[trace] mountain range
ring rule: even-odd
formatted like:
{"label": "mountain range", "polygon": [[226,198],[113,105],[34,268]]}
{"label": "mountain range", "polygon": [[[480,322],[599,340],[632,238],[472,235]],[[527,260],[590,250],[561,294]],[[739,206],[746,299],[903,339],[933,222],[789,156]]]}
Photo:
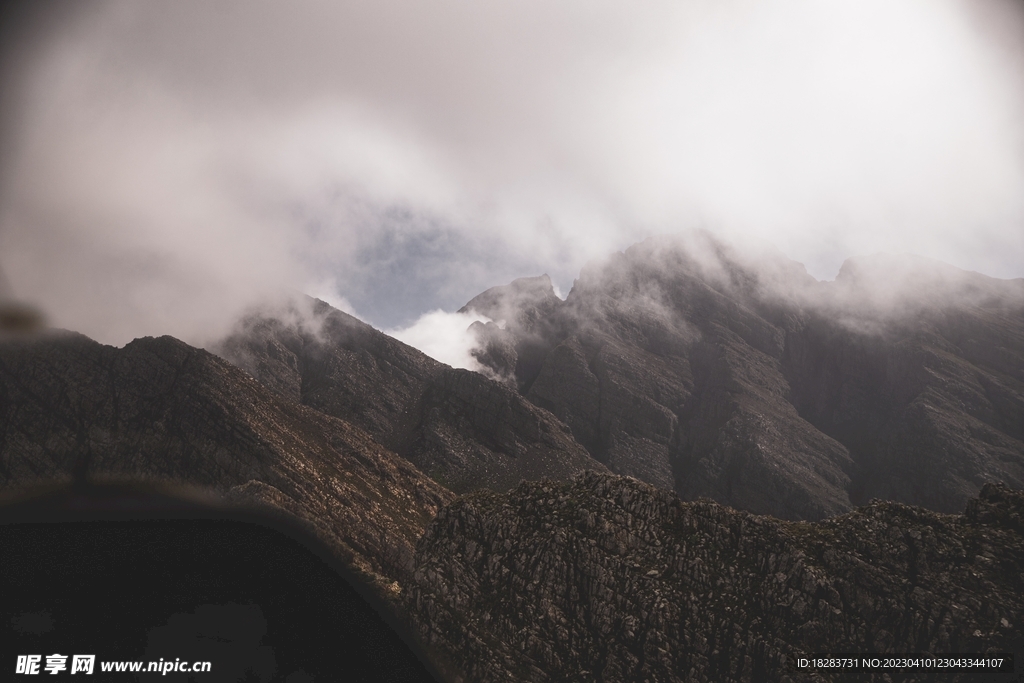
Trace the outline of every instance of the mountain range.
{"label": "mountain range", "polygon": [[322,302],[310,299],[252,313],[208,350],[167,337],[139,339],[117,349],[68,331],[0,341],[0,488],[11,492],[54,481],[148,480],[188,483],[242,504],[272,508],[304,522],[418,633],[452,681],[836,680],[786,668],[800,652],[1024,651],[1024,526],[1024,280],[998,280],[918,257],[879,255],[849,259],[833,282],[818,282],[800,265],[771,250],[737,247],[700,232],[684,238],[652,238],[585,268],[563,301],[546,276],[521,279],[478,294],[464,307],[492,321],[473,324],[479,372],[449,367]]}

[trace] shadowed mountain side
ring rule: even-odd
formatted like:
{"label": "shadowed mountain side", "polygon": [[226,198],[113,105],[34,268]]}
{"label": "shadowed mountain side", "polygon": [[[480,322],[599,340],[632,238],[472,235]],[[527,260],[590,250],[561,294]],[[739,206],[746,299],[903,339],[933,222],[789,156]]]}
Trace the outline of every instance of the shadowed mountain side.
{"label": "shadowed mountain side", "polygon": [[233,499],[269,504],[304,520],[350,564],[384,589],[400,576],[425,525],[453,496],[404,460],[374,441],[363,429],[279,397],[226,361],[169,337],[139,339],[120,349],[102,345],[78,334],[64,333],[31,342],[7,342],[0,345],[0,486],[9,489],[31,484],[76,478],[178,481],[218,491]]}
{"label": "shadowed mountain side", "polygon": [[1004,481],[1014,486],[1024,485],[1024,280],[998,280],[921,258],[878,255],[848,260],[835,283],[824,283],[829,296],[807,316],[802,328],[788,335],[783,367],[793,389],[793,403],[808,420],[849,447],[858,464],[854,497],[861,501],[871,497],[893,499],[948,512],[954,511],[986,481]]}
{"label": "shadowed mountain side", "polygon": [[[962,516],[944,515],[905,505],[878,502],[822,523],[786,522],[739,512],[708,501],[683,503],[674,494],[628,478],[588,473],[568,483],[532,482],[505,494],[476,493],[462,498],[441,511],[417,547],[415,576],[402,597],[425,640],[461,666],[465,680],[485,682],[593,680],[611,683],[650,680],[673,682],[896,680],[887,674],[860,672],[855,680],[823,669],[803,673],[793,668],[793,658],[811,653],[1014,652],[1024,655],[1024,582],[1023,493],[988,484]],[[903,669],[900,681],[985,680],[976,671]]]}
{"label": "shadowed mountain side", "polygon": [[[754,284],[733,278],[724,267],[711,268],[685,250],[653,239],[584,270],[565,301],[540,294],[533,280],[487,291],[488,301],[505,296],[504,304],[490,303],[492,309],[506,311],[506,334],[516,347],[550,348],[535,376],[517,376],[527,398],[563,419],[593,456],[615,472],[630,475],[689,497],[704,495],[737,507],[787,518],[820,518],[848,510],[850,458],[845,448],[807,423],[786,400],[789,390],[779,364],[785,334],[747,305],[735,290]],[[783,263],[775,269],[786,278],[799,280],[800,270]],[[536,323],[539,311],[549,311],[556,324]],[[517,306],[528,309],[522,316],[507,313]]]}
{"label": "shadowed mountain side", "polygon": [[573,437],[571,432],[554,416],[532,404],[504,384],[475,373],[450,367],[317,300],[308,316],[300,317],[293,311],[255,315],[243,320],[238,331],[221,343],[216,351],[270,388],[318,411],[356,423],[387,447],[409,460],[429,476],[459,494],[484,487],[505,491],[525,479],[544,477],[565,479],[587,469],[603,469]]}
{"label": "shadowed mountain side", "polygon": [[653,238],[584,269],[564,303],[556,298],[545,278],[528,278],[488,290],[466,306],[505,319],[505,329],[489,329],[477,358],[499,374],[513,372],[524,396],[562,419],[591,454],[614,471],[674,490],[686,498],[705,496],[738,508],[790,519],[820,519],[877,496],[951,512],[958,510],[990,480],[1024,487],[1024,281],[1002,281],[912,256],[850,259],[835,283],[818,283],[802,266],[773,251],[742,251],[701,233],[684,238]]}

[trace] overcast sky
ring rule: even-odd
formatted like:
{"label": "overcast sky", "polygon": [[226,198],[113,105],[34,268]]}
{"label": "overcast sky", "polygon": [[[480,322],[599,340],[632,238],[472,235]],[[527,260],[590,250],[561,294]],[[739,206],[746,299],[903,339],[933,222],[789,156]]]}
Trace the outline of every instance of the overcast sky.
{"label": "overcast sky", "polygon": [[435,308],[452,312],[486,287],[548,272],[564,296],[583,263],[651,235],[702,227],[737,239],[766,238],[820,279],[832,279],[846,256],[882,251],[910,251],[999,277],[1024,277],[1024,4],[1010,0],[633,0],[524,0],[145,2],[33,3],[4,27],[0,124],[0,263],[16,295],[42,306],[54,323],[118,345],[140,335],[172,334],[198,344],[217,336],[246,307],[285,288],[321,296],[381,328],[402,328]]}

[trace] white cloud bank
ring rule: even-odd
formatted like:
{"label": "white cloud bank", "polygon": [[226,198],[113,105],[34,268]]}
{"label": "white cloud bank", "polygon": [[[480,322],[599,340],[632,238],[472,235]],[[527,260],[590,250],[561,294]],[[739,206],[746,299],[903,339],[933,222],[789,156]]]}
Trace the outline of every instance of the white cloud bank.
{"label": "white cloud bank", "polygon": [[483,372],[483,367],[472,355],[471,351],[479,346],[478,339],[470,327],[474,322],[491,322],[489,318],[473,312],[453,313],[436,310],[424,314],[410,326],[404,328],[384,330],[385,333],[407,344],[416,348],[435,359],[454,367]]}
{"label": "white cloud bank", "polygon": [[[198,344],[219,335],[239,312],[283,287],[318,292],[375,320],[414,296],[420,311],[460,305],[487,286],[546,271],[566,287],[584,262],[654,233],[704,227],[739,239],[766,238],[820,277],[832,277],[845,256],[882,251],[910,251],[1002,277],[1024,276],[1024,8],[1005,0],[778,0],[643,0],[637,3],[520,0],[420,2],[385,1],[109,2],[83,3],[48,35],[18,53],[14,115],[5,118],[0,166],[0,261],[16,293],[39,304],[54,322],[116,344],[144,334],[173,334]],[[423,295],[422,281],[438,294]]]}

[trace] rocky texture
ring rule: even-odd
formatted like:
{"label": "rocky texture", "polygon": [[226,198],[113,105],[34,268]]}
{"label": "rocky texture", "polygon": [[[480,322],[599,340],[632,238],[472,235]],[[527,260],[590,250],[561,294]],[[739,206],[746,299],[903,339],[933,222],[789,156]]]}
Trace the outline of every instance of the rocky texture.
{"label": "rocky texture", "polygon": [[380,588],[391,587],[407,566],[414,544],[439,508],[454,496],[352,424],[283,399],[222,359],[169,337],[139,339],[120,349],[102,345],[80,335],[65,333],[38,340],[0,343],[0,488],[10,490],[27,485],[78,478],[167,481],[184,483],[221,493],[232,499],[267,504],[304,520],[350,564]]}
{"label": "rocky texture", "polygon": [[[819,670],[815,675],[793,669],[793,657],[810,653],[977,652],[1024,652],[1024,539],[1021,535],[1024,493],[988,484],[962,515],[944,515],[900,504],[877,502],[822,523],[786,522],[732,510],[710,501],[683,503],[675,495],[629,478],[591,473],[567,483],[530,482],[506,494],[476,493],[443,509],[417,547],[415,577],[402,597],[425,638],[456,666],[463,681],[745,681],[758,680],[827,681],[844,679]],[[978,680],[976,672],[903,673],[859,677],[854,680]]]}
{"label": "rocky texture", "polygon": [[573,474],[590,469],[605,470],[575,440],[568,428],[546,411],[531,404],[507,386],[471,371],[446,368],[421,398],[421,417],[411,446],[402,452],[423,471],[453,491],[464,492],[484,488],[500,491],[508,490],[523,480],[546,478],[568,480]]}
{"label": "rocky texture", "polygon": [[739,508],[789,519],[822,519],[876,496],[955,512],[989,480],[1024,486],[1024,281],[1001,281],[913,257],[871,257],[848,260],[835,283],[816,282],[802,266],[774,252],[747,253],[700,234],[684,239],[651,239],[584,269],[564,303],[554,296],[547,277],[520,280],[485,292],[465,306],[505,321],[505,329],[491,331],[477,357],[499,375],[514,370],[516,387],[531,401],[557,415],[596,459],[615,471],[676,491],[685,498],[708,497]]}
{"label": "rocky texture", "polygon": [[244,369],[269,388],[290,399],[362,427],[380,443],[409,460],[422,471],[457,493],[485,487],[505,491],[524,479],[548,477],[565,479],[587,468],[603,469],[576,441],[565,425],[546,411],[530,403],[506,385],[477,373],[451,368],[324,303],[310,300],[310,310],[301,313],[296,307],[250,317],[217,348],[218,353]]}

